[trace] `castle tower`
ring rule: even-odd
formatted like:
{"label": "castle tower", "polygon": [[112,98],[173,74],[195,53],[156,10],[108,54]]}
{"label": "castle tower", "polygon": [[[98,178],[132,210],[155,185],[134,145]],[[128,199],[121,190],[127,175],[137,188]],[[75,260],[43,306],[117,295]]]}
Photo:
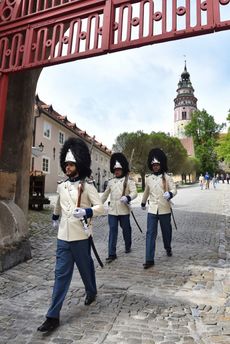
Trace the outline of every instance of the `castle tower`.
{"label": "castle tower", "polygon": [[174,136],[179,138],[182,144],[187,151],[188,155],[194,156],[194,148],[193,141],[192,137],[187,137],[184,132],[185,126],[190,122],[193,111],[197,110],[197,99],[194,95],[194,89],[190,80],[190,75],[187,70],[186,63],[185,60],[184,70],[179,81],[177,91],[177,95],[174,101],[175,106],[174,107]]}
{"label": "castle tower", "polygon": [[184,127],[189,123],[191,119],[191,115],[193,111],[197,110],[197,99],[194,95],[194,90],[191,83],[190,79],[190,75],[187,70],[186,61],[185,62],[184,71],[182,72],[180,80],[178,84],[177,92],[177,96],[174,100],[174,136],[180,139],[185,139],[186,137],[184,133]]}

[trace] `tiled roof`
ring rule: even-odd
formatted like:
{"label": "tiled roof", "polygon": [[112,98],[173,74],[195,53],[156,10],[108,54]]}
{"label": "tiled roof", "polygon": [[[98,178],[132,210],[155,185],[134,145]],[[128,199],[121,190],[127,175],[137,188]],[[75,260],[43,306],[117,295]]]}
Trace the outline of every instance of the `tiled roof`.
{"label": "tiled roof", "polygon": [[113,152],[104,145],[96,140],[95,141],[95,137],[93,137],[87,134],[87,132],[82,130],[76,126],[76,123],[73,123],[68,120],[67,116],[64,116],[60,114],[53,109],[52,105],[48,105],[39,99],[38,95],[36,95],[35,101],[37,109],[37,110],[41,111],[46,115],[59,123],[76,134],[77,135],[83,138],[88,142],[90,143],[94,142],[94,146],[95,146],[102,151],[110,156]]}

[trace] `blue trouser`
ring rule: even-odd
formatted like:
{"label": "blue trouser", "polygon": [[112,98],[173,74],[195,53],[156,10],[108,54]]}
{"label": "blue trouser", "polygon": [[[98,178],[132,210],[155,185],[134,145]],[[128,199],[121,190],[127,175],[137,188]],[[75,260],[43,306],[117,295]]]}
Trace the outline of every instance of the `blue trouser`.
{"label": "blue trouser", "polygon": [[161,215],[157,214],[148,213],[147,220],[146,246],[146,261],[154,261],[157,234],[158,220],[159,220],[161,228],[164,246],[165,250],[171,250],[172,231],[171,220],[171,213]]}
{"label": "blue trouser", "polygon": [[122,229],[123,235],[123,236],[125,243],[125,249],[128,250],[131,248],[131,233],[130,216],[129,214],[125,215],[117,215],[119,216],[109,214],[108,217],[108,221],[110,229],[109,232],[109,241],[108,246],[109,256],[113,256],[116,255],[116,249],[118,233],[118,225],[119,223]]}
{"label": "blue trouser", "polygon": [[55,280],[52,297],[52,302],[46,316],[53,318],[59,318],[59,314],[66,295],[69,288],[72,277],[74,266],[74,261],[76,264],[78,269],[85,287],[86,295],[91,296],[96,295],[97,291],[96,285],[95,272],[93,260],[91,256],[91,249],[89,240],[73,241],[69,242],[58,239],[57,242],[56,263],[55,272]]}

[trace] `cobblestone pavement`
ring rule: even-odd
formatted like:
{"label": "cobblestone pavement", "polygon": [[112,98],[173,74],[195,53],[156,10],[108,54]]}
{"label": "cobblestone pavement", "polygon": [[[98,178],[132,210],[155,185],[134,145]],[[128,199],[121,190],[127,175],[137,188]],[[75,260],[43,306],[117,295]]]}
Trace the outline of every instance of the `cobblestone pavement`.
{"label": "cobblestone pavement", "polygon": [[[125,254],[123,240],[120,232],[118,242],[118,259],[102,269],[95,260],[98,290],[97,300],[88,307],[84,306],[84,289],[77,270],[75,270],[71,285],[61,313],[61,326],[49,336],[41,334],[36,330],[43,320],[50,301],[53,283],[53,272],[55,260],[56,234],[50,223],[51,208],[47,208],[41,212],[30,211],[29,216],[30,236],[33,258],[5,272],[0,275],[0,343],[33,344],[49,343],[64,344],[78,343],[113,344],[190,344],[194,343],[205,344],[230,344],[230,191],[230,185],[220,183],[216,190],[200,190],[198,186],[179,189],[173,207],[178,229],[173,231],[173,257],[167,257],[163,248],[160,230],[158,237],[155,267],[143,270],[145,251],[146,212],[139,209],[141,194],[133,205],[133,210],[143,230],[142,235],[133,222],[133,247],[130,254]],[[94,239],[102,260],[106,259],[108,234],[107,217],[103,216],[94,221]]]}

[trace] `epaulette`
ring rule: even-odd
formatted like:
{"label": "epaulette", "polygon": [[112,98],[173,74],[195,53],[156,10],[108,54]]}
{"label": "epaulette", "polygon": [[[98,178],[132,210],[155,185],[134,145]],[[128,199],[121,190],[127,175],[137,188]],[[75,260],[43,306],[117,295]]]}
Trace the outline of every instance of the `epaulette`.
{"label": "epaulette", "polygon": [[94,182],[96,181],[91,178],[85,178],[85,182],[89,184],[91,184],[96,183]]}
{"label": "epaulette", "polygon": [[153,174],[148,174],[147,173],[146,178],[152,175]]}
{"label": "epaulette", "polygon": [[67,180],[59,180],[61,181],[57,181],[57,183],[58,185],[66,181]]}

